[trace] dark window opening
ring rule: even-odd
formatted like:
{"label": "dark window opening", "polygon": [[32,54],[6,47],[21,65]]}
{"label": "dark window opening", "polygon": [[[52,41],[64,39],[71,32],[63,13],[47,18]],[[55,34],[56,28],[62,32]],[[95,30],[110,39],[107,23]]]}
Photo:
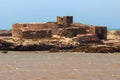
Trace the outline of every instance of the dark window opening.
{"label": "dark window opening", "polygon": [[98,38],[102,40],[104,39],[104,35],[99,33],[98,34]]}

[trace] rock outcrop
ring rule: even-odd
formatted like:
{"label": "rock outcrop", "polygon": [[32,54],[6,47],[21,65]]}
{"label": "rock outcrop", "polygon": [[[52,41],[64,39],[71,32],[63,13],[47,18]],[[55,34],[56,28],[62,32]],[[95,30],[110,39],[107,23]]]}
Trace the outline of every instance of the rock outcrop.
{"label": "rock outcrop", "polygon": [[0,50],[13,50],[14,48],[14,44],[13,43],[2,40],[0,40]]}
{"label": "rock outcrop", "polygon": [[76,48],[72,51],[77,52],[91,53],[111,53],[120,52],[120,45],[119,47],[111,46],[107,46],[104,45],[100,46],[80,46]]}
{"label": "rock outcrop", "polygon": [[8,50],[23,51],[30,51],[39,50],[37,51],[46,50],[50,50],[50,52],[56,52],[60,50],[69,50],[73,52],[78,52],[93,53],[109,53],[120,52],[120,45],[116,46],[112,45],[112,46],[100,44],[90,44],[82,45],[76,42],[72,41],[72,39],[66,38],[65,39],[59,40],[13,40],[12,42],[8,41],[0,40],[0,50]]}
{"label": "rock outcrop", "polygon": [[79,46],[79,43],[72,41],[72,39],[65,38],[65,39],[58,40],[54,40],[53,38],[53,40],[49,39],[50,40],[46,39],[45,40],[43,39],[44,40],[31,39],[27,40],[29,39],[21,40],[16,40],[12,39],[14,40],[10,40],[4,41],[6,40],[0,40],[0,50],[10,50],[25,51],[29,51],[33,50],[31,51],[36,50],[50,50],[52,48],[57,48],[62,50],[67,49],[71,49],[75,48]]}
{"label": "rock outcrop", "polygon": [[107,35],[107,39],[117,40],[120,39],[120,30],[110,30],[112,31],[108,31]]}

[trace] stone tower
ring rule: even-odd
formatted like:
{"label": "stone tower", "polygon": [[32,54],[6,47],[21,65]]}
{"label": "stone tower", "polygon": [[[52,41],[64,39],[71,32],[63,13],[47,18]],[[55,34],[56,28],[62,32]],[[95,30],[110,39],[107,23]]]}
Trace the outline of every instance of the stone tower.
{"label": "stone tower", "polygon": [[63,17],[57,16],[57,23],[59,24],[63,24]]}
{"label": "stone tower", "polygon": [[72,24],[73,22],[73,16],[64,16],[63,19],[63,24],[68,25]]}
{"label": "stone tower", "polygon": [[57,22],[58,24],[62,24],[66,26],[68,26],[73,23],[73,16],[62,16],[64,17],[57,16]]}

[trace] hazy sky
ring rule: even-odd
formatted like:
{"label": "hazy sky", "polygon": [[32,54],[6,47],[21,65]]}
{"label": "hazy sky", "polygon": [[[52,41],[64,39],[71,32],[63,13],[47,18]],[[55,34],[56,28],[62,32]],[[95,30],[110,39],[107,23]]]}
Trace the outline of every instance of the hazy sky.
{"label": "hazy sky", "polygon": [[56,16],[62,16],[69,15],[74,16],[74,22],[78,22],[88,24],[99,25],[108,26],[108,29],[120,29],[120,9],[120,0],[0,0],[0,29],[11,29],[13,23],[22,22],[43,22],[52,21],[56,21]]}

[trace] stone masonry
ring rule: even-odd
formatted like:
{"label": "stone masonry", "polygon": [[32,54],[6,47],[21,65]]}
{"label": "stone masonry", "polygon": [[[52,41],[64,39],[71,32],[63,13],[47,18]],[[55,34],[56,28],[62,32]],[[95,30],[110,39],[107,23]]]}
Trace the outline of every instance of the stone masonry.
{"label": "stone masonry", "polygon": [[81,34],[82,35],[90,34],[97,37],[98,39],[102,39],[103,40],[107,38],[107,27],[103,26],[97,26],[89,25],[78,23],[73,23],[73,16],[62,16],[64,17],[57,16],[57,22],[53,22],[39,23],[19,23],[13,24],[12,29],[12,37],[15,38],[19,38],[32,39],[41,38],[52,37],[52,35],[58,35],[62,36],[62,32],[65,30],[67,30],[67,29],[71,31],[73,36],[71,37],[74,37]]}

